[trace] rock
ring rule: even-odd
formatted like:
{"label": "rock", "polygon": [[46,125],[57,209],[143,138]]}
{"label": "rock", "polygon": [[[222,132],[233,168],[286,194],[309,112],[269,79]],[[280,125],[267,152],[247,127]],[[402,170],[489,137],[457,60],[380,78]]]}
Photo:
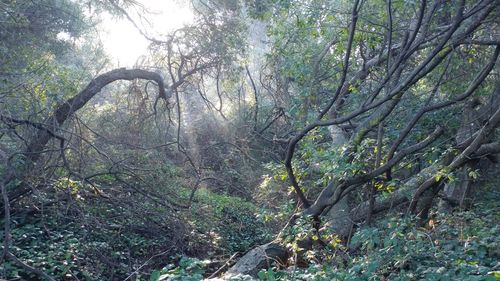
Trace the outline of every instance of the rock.
{"label": "rock", "polygon": [[351,208],[349,205],[349,200],[351,196],[347,195],[337,202],[327,213],[324,219],[325,223],[324,228],[329,228],[329,232],[332,232],[338,235],[343,239],[347,238],[352,230],[353,225],[353,221],[350,214],[351,212]]}
{"label": "rock", "polygon": [[261,269],[268,268],[274,263],[285,264],[289,256],[287,249],[281,245],[275,242],[271,242],[266,244],[259,246],[253,249],[246,254],[234,265],[224,274],[223,279],[227,280],[237,275],[247,275],[256,276]]}

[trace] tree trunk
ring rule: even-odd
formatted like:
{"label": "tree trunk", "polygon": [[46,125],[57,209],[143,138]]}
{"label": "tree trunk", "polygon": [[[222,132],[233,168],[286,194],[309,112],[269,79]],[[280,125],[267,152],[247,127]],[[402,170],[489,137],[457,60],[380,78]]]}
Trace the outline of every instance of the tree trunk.
{"label": "tree trunk", "polygon": [[[340,236],[341,237],[346,238],[349,236],[352,226],[352,220],[350,216],[351,208],[351,196],[347,195],[340,199],[339,202],[329,209],[325,216],[325,226],[332,232]],[[339,148],[347,143],[348,141],[341,128],[337,126],[330,126],[330,133],[332,140],[332,145],[337,148]]]}

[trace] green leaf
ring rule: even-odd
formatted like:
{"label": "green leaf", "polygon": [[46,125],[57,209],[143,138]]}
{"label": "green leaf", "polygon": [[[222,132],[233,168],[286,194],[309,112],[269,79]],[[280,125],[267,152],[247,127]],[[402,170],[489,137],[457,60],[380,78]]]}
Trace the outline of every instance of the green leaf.
{"label": "green leaf", "polygon": [[442,175],[440,174],[436,175],[435,178],[436,182],[439,182],[442,177]]}
{"label": "green leaf", "polygon": [[159,280],[161,275],[160,271],[156,270],[152,272],[150,277],[149,280],[152,281],[157,281]]}

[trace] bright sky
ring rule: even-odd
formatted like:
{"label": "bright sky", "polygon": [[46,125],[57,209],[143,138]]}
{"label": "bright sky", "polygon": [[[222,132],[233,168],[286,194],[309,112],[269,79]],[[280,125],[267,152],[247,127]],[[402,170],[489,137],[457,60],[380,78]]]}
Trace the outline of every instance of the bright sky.
{"label": "bright sky", "polygon": [[[109,15],[105,15],[102,24],[102,40],[107,53],[117,67],[132,67],[140,56],[146,52],[149,43],[139,32],[130,21],[124,18],[120,20]],[[137,25],[141,27],[143,31],[151,37],[161,39],[162,36],[193,21],[193,14],[189,6],[188,1],[176,0],[137,0],[151,13],[141,15],[149,21],[149,23],[140,21],[136,11],[126,10],[133,18]]]}

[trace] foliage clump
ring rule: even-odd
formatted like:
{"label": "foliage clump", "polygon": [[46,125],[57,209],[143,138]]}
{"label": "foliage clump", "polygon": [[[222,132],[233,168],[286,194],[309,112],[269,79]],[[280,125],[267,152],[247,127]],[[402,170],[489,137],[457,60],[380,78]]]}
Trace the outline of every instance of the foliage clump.
{"label": "foliage clump", "polygon": [[[435,211],[432,220],[424,226],[416,227],[416,220],[405,216],[404,214],[392,216],[382,220],[371,226],[364,226],[355,233],[349,244],[349,259],[344,259],[337,252],[320,250],[311,253],[308,267],[293,267],[286,269],[272,268],[259,272],[257,278],[248,276],[234,277],[230,280],[420,280],[498,280],[500,273],[498,266],[500,240],[496,234],[499,230],[498,223],[498,193],[488,192],[471,210],[458,210],[449,215]],[[203,267],[199,261],[184,259],[177,268],[172,265],[160,271],[172,280],[202,280]],[[196,268],[196,274],[185,268]],[[318,257],[322,257],[322,261],[318,263]],[[189,260],[190,267],[185,264]]]}

